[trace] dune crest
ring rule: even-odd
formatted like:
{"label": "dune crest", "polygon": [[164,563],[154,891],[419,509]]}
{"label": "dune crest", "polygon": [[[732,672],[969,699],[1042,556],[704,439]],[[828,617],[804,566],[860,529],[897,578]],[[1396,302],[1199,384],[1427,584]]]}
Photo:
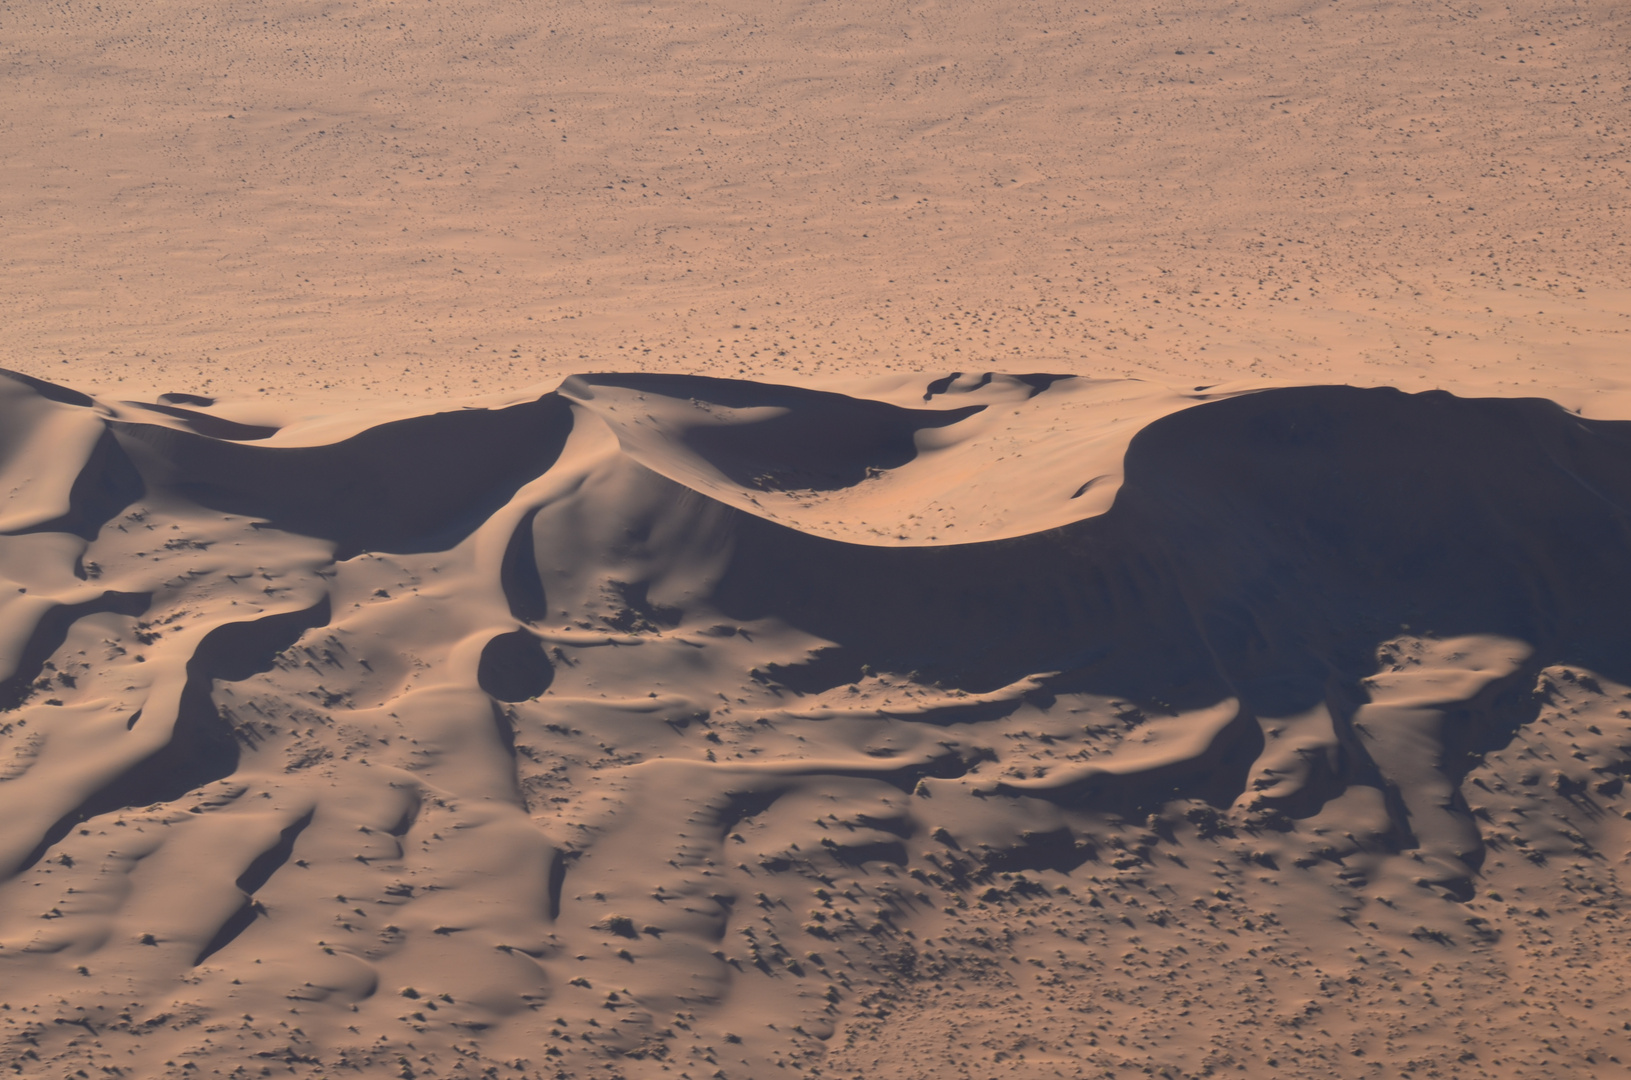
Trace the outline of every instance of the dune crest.
{"label": "dune crest", "polygon": [[[264,1059],[299,1075],[726,1075],[889,1067],[921,1039],[944,987],[1117,985],[1109,949],[1159,950],[1167,978],[1198,1000],[1233,996],[1189,973],[1177,954],[1228,931],[1302,980],[1312,934],[1397,935],[1481,964],[1503,963],[1500,892],[1565,859],[1582,882],[1617,828],[1631,752],[1623,612],[1631,603],[1631,424],[1585,420],[1549,402],[1314,386],[1225,395],[1074,378],[956,374],[869,396],[700,377],[598,374],[530,399],[331,427],[332,441],[212,414],[208,400],[106,403],[21,376],[0,376],[0,468],[11,482],[0,525],[0,813],[0,982],[30,990],[0,1004],[7,1061],[29,1076],[116,1064],[153,1076]],[[1319,976],[1303,1046],[1206,1040],[1160,1053],[1193,1071],[1294,1053],[1358,1076],[1381,1002]],[[1156,1050],[1112,1042],[1089,1008],[1073,1007],[989,1059],[1147,1065]],[[1005,932],[1005,954],[1040,949],[1021,974],[989,967],[979,944]],[[1568,1053],[1629,1052],[1614,1031]],[[897,1048],[875,1045],[887,1014],[901,1014]]]}
{"label": "dune crest", "polygon": [[1129,380],[1093,380],[1075,376],[958,374],[932,380],[913,380],[910,393],[877,398],[735,380],[659,374],[572,376],[559,392],[608,425],[629,457],[654,472],[735,508],[815,535],[880,546],[972,543],[1040,532],[1105,512],[1120,486],[1122,453],[1132,432],[1155,417],[1207,399]]}

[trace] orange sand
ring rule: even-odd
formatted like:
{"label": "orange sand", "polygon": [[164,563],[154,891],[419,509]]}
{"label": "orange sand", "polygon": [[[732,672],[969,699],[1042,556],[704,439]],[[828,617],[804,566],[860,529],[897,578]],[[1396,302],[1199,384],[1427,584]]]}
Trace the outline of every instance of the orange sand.
{"label": "orange sand", "polygon": [[0,1062],[22,1077],[572,1078],[1561,1077],[1612,1075],[1631,1062],[1628,896],[1631,754],[1631,396],[1628,392],[1624,12],[1609,6],[1058,7],[821,5],[103,4],[0,11],[8,90],[0,155],[0,843]]}

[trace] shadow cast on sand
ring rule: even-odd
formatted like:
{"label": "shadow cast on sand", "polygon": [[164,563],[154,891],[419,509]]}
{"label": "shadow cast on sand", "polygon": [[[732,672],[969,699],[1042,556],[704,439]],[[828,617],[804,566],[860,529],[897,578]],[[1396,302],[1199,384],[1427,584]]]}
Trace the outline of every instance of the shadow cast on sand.
{"label": "shadow cast on sand", "polygon": [[[567,672],[629,644],[677,649],[699,680],[728,678],[701,651],[710,639],[752,661],[752,676],[783,711],[766,710],[763,725],[863,713],[888,727],[963,732],[921,761],[881,747],[876,762],[735,764],[721,796],[770,804],[820,773],[912,791],[929,782],[961,783],[979,797],[1138,817],[1187,800],[1199,822],[1215,809],[1267,829],[1319,814],[1356,786],[1374,790],[1389,819],[1372,837],[1383,848],[1425,850],[1443,887],[1464,896],[1484,851],[1459,786],[1482,755],[1506,745],[1541,706],[1536,673],[1563,662],[1631,683],[1631,643],[1619,614],[1631,605],[1631,424],[1587,421],[1543,400],[1482,400],[1344,387],[1279,388],[1197,405],[1147,424],[1126,447],[1123,482],[1110,511],[1029,535],[972,544],[892,545],[820,537],[721,502],[623,456],[567,460],[573,426],[600,422],[574,404],[611,391],[690,403],[697,415],[676,436],[728,481],[765,492],[779,475],[805,488],[839,489],[926,455],[922,432],[945,432],[986,406],[921,411],[833,394],[674,376],[588,376],[526,405],[435,414],[383,425],[329,446],[289,448],[210,438],[205,432],[111,421],[74,484],[74,513],[53,528],[95,545],[124,507],[139,501],[249,518],[256,529],[330,544],[334,568],[310,578],[321,599],[278,613],[229,607],[185,659],[181,693],[164,742],[38,834],[23,868],[40,860],[74,823],[125,807],[173,800],[235,772],[247,728],[227,716],[216,691],[301,662],[326,678],[302,699],[343,712],[379,672],[338,658],[338,575],[363,574],[370,553],[446,553],[495,532],[462,585],[479,617],[389,623],[394,632],[435,633],[447,621],[448,686],[485,700],[464,743],[501,744],[482,768],[510,772],[505,789],[525,787],[530,749],[516,738]],[[1084,699],[1121,702],[1126,725],[1177,748],[1153,755],[1089,754],[1044,775],[988,777],[966,733]],[[24,640],[6,685],[10,709],[42,717],[37,676],[82,614],[135,617],[128,592],[55,608]],[[990,866],[1073,866],[1093,854],[1067,827],[1032,830],[990,853]],[[874,673],[892,673],[930,703],[844,710],[833,702]],[[651,705],[613,708],[664,716],[676,738],[708,710],[691,703],[671,717],[655,689]],[[254,919],[243,907],[199,955],[218,951]],[[879,837],[843,858],[890,860],[900,840]],[[429,771],[464,744],[447,743],[404,766]],[[766,627],[809,644],[789,651],[755,643]],[[1293,753],[1269,741],[1292,723],[1304,732]],[[571,736],[572,717],[539,724],[548,738]],[[551,638],[551,611],[582,628]],[[400,664],[390,632],[380,665]],[[1033,379],[1031,398],[1046,398],[1053,381]],[[407,699],[400,690],[380,693],[381,709]],[[51,407],[88,407],[60,392]],[[356,689],[333,689],[346,670]]]}

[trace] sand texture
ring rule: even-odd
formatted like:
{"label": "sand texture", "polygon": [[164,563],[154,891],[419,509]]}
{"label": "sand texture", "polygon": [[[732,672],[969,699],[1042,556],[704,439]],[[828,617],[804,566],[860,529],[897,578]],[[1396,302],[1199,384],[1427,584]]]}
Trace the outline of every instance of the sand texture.
{"label": "sand texture", "polygon": [[[1631,1054],[1624,968],[1594,962],[1623,943],[1624,775],[1631,773],[1631,672],[1625,666],[1631,423],[1583,419],[1551,402],[1332,386],[1156,396],[1146,386],[1032,375],[876,381],[853,395],[699,376],[575,375],[553,391],[386,420],[250,426],[209,404],[108,402],[17,374],[0,379],[7,437],[0,802],[0,1039],[21,1076],[936,1076],[1377,1074],[1378,1063],[1455,1075],[1571,1075]],[[1100,411],[1141,415],[1118,444]]]}
{"label": "sand texture", "polygon": [[36,1080],[1202,1080],[1578,1080],[1631,1068],[1631,244],[1631,8],[1602,0],[1179,0],[1175,5],[1005,0],[0,0],[0,1073]]}
{"label": "sand texture", "polygon": [[318,390],[355,400],[507,391],[586,370],[660,370],[793,381],[883,372],[1063,371],[1195,385],[1245,377],[1429,387],[1458,379],[1499,394],[1582,395],[1622,385],[1631,300],[1628,13],[1623,4],[1184,0],[1172,7],[1014,0],[678,0],[647,5],[598,0],[544,6],[483,0],[209,0],[12,2],[0,26],[8,108],[0,121],[0,364],[120,398],[183,389],[220,397]]}

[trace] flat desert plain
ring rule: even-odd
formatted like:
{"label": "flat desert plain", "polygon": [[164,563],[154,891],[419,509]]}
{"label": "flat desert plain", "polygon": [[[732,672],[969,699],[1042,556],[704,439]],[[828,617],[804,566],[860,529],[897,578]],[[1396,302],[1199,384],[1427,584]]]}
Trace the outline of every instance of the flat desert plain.
{"label": "flat desert plain", "polygon": [[577,1080],[1600,1077],[1631,1069],[1631,158],[1631,27],[1622,4],[917,2],[3,1],[0,24],[0,1068],[23,1078]]}

